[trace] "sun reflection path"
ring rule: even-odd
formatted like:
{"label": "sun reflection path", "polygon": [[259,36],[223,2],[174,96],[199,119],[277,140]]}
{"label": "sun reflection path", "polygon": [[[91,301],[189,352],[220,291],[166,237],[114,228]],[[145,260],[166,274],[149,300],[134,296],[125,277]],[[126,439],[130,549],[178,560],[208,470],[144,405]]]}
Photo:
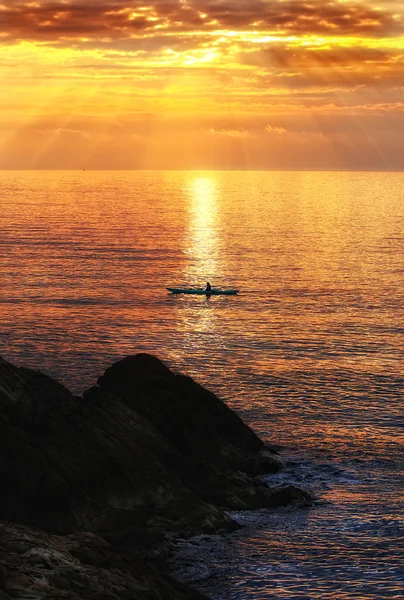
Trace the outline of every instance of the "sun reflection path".
{"label": "sun reflection path", "polygon": [[185,238],[185,245],[184,252],[190,258],[186,265],[184,275],[186,283],[196,286],[205,285],[206,281],[217,282],[220,277],[220,256],[221,252],[220,235],[219,194],[217,179],[214,174],[203,174],[193,176],[188,185],[186,190],[189,201],[189,221],[188,234]]}

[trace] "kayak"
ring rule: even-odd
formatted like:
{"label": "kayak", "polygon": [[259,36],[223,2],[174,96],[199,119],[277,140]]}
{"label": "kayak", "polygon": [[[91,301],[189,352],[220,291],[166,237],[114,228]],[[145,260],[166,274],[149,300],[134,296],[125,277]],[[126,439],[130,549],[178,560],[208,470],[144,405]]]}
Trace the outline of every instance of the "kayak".
{"label": "kayak", "polygon": [[209,292],[202,288],[165,288],[169,291],[175,294],[188,294],[211,295],[236,295],[240,290],[232,289],[224,290],[220,289],[216,289],[212,288]]}

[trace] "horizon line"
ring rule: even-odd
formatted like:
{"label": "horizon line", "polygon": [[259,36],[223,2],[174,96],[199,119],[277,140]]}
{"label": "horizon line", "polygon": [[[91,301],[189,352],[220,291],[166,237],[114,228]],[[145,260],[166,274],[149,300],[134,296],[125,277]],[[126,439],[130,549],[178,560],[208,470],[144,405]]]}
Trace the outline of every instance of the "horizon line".
{"label": "horizon line", "polygon": [[120,172],[124,171],[131,172],[182,172],[186,171],[193,172],[283,172],[332,173],[404,173],[404,167],[395,169],[394,168],[386,169],[363,169],[347,168],[343,169],[339,168],[317,169],[291,168],[270,168],[266,169],[262,168],[198,168],[163,168],[98,168],[94,167],[88,168],[57,168],[53,167],[47,168],[26,168],[20,167],[0,168],[0,172],[18,171],[27,172],[67,171],[78,172],[93,172],[91,171]]}

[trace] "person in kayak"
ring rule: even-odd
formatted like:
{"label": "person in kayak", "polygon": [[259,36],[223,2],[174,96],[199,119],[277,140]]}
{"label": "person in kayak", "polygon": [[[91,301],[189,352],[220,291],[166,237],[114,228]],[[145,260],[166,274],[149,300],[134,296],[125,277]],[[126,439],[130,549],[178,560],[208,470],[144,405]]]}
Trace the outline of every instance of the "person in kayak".
{"label": "person in kayak", "polygon": [[205,291],[207,292],[211,292],[212,288],[211,289],[211,284],[208,282],[207,282]]}

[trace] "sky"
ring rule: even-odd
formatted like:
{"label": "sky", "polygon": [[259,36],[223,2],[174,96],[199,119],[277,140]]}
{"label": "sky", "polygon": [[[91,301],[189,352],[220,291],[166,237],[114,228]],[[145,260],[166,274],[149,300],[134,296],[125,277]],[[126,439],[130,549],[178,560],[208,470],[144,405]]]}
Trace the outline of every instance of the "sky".
{"label": "sky", "polygon": [[0,169],[223,169],[404,170],[404,0],[153,0],[146,2],[139,0],[0,0]]}

